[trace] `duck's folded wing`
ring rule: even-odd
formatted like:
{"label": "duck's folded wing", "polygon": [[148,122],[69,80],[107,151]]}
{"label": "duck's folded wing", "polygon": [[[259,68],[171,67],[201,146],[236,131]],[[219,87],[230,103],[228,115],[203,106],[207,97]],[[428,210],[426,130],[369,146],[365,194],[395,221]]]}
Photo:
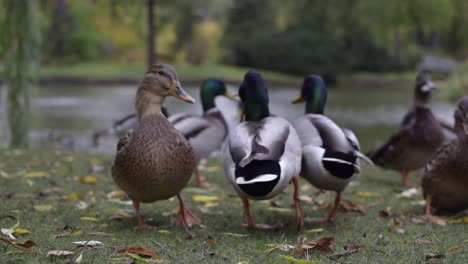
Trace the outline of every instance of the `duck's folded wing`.
{"label": "duck's folded wing", "polygon": [[230,137],[229,144],[230,152],[234,162],[240,166],[243,167],[255,159],[260,160],[280,160],[285,150],[285,145],[290,133],[290,125],[284,120],[280,118],[267,118],[258,123],[246,122],[241,124],[236,127]]}
{"label": "duck's folded wing", "polygon": [[204,118],[200,116],[192,115],[181,113],[182,114],[177,114],[170,117],[168,119],[173,125],[176,129],[182,133],[186,139],[189,139],[196,136],[202,132],[206,129],[210,127],[210,122]]}
{"label": "duck's folded wing", "polygon": [[385,164],[389,161],[392,161],[399,157],[404,150],[401,146],[405,146],[409,143],[409,139],[410,139],[412,135],[411,130],[407,127],[403,127],[396,133],[391,136],[388,141],[378,148],[377,149],[366,154],[375,163],[380,165]]}
{"label": "duck's folded wing", "polygon": [[117,144],[117,153],[122,152],[126,147],[131,140],[133,133],[133,129],[132,129],[128,131],[127,132],[124,136],[120,138]]}

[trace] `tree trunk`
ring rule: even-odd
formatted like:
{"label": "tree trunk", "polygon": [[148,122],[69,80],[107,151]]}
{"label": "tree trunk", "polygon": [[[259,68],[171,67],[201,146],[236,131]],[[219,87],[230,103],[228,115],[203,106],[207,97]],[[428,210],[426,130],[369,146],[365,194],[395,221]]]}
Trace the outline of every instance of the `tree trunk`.
{"label": "tree trunk", "polygon": [[155,7],[157,3],[157,0],[148,0],[148,65],[150,66],[156,63],[156,48],[155,37],[156,33],[155,18]]}
{"label": "tree trunk", "polygon": [[401,57],[400,56],[401,44],[401,38],[400,29],[397,25],[397,27],[395,27],[393,32],[394,42],[394,53],[397,58]]}

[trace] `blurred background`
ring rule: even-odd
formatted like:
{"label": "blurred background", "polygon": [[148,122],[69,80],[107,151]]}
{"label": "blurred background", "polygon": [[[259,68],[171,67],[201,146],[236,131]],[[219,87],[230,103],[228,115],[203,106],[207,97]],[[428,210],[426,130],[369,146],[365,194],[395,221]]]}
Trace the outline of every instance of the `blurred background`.
{"label": "blurred background", "polygon": [[[135,89],[147,66],[153,63],[168,63],[174,65],[180,76],[182,83],[194,97],[198,99],[198,86],[207,77],[220,77],[235,91],[247,70],[253,68],[262,71],[270,90],[272,112],[280,113],[290,119],[303,114],[303,106],[291,105],[290,101],[298,93],[303,77],[308,74],[321,74],[330,90],[326,113],[340,124],[354,129],[366,149],[382,140],[396,127],[412,101],[412,90],[417,71],[430,70],[441,88],[433,105],[436,115],[450,121],[453,109],[451,101],[468,91],[468,64],[464,62],[468,57],[468,0],[331,0],[327,1],[313,0],[282,1],[278,0],[35,0],[1,0],[0,5],[0,77],[1,81],[0,144],[6,146],[41,146],[55,144],[68,147],[94,149],[89,141],[94,130],[112,126],[112,122],[132,112]],[[170,98],[166,104],[170,113],[185,111],[201,113],[201,107],[184,104]],[[221,100],[229,120],[234,121],[235,106]],[[115,138],[109,138],[98,150],[113,152],[115,145]]]}

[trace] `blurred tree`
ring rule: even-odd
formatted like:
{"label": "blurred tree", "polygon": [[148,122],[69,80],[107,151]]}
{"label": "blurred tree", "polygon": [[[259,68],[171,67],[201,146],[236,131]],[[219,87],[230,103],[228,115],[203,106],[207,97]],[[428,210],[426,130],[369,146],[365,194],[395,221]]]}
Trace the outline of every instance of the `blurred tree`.
{"label": "blurred tree", "polygon": [[466,47],[468,46],[468,1],[464,0],[452,0],[453,6],[454,4],[455,13],[451,21],[447,31],[444,32],[441,36],[441,43],[446,51],[453,55],[461,57],[468,58],[468,51]]}
{"label": "blurred tree", "polygon": [[273,39],[271,38],[276,32],[274,16],[271,1],[267,0],[239,0],[234,1],[228,12],[227,20],[223,40],[228,52],[228,61],[239,66],[256,66],[256,54],[259,50],[253,47],[261,47],[266,48]]}
{"label": "blurred tree", "polygon": [[97,8],[91,3],[84,1],[53,0],[46,5],[46,12],[50,12],[49,7],[51,10],[51,18],[45,35],[48,42],[44,42],[43,50],[45,51],[43,58],[46,62],[52,61],[60,63],[72,63],[76,62],[89,61],[96,58],[100,48],[102,40],[102,36],[97,32],[94,19],[93,18]]}
{"label": "blurred tree", "polygon": [[13,147],[27,147],[28,143],[29,120],[30,104],[30,93],[34,77],[33,70],[38,42],[36,13],[37,8],[35,0],[6,0],[2,16],[4,20],[2,24],[2,48],[5,52],[3,73],[8,90],[7,101],[7,107],[8,123],[10,131],[10,145]]}
{"label": "blurred tree", "polygon": [[148,15],[147,20],[148,18],[148,66],[150,66],[156,63],[156,45],[155,40],[156,36],[155,15],[155,7],[157,4],[157,0],[148,0],[147,5]]}

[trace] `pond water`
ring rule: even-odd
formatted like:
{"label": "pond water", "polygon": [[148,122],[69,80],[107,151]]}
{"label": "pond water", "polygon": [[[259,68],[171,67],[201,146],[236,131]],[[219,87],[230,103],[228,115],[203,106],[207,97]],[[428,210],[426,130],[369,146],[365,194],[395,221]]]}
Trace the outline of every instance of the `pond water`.
{"label": "pond water", "polygon": [[[92,147],[92,135],[95,130],[112,126],[113,121],[117,120],[134,111],[133,103],[136,89],[134,86],[77,86],[71,87],[41,87],[32,101],[33,116],[31,138],[32,146],[55,144],[94,151],[110,153],[114,153],[117,139],[111,136],[103,137],[98,148]],[[386,89],[367,87],[349,89],[345,87],[329,89],[327,108],[324,112],[340,125],[352,129],[360,139],[363,150],[366,151],[385,140],[397,127],[402,117],[408,109],[412,101],[412,88],[390,88]],[[289,103],[299,92],[295,89],[278,87],[269,90],[271,112],[285,117],[290,120],[302,114],[304,110],[304,104],[293,105]],[[453,104],[443,101],[436,92],[433,99],[432,109],[439,118],[452,122]],[[187,112],[201,113],[201,106],[199,101],[194,105],[188,104],[173,98],[168,98],[165,103],[169,113]],[[236,103],[224,98],[218,98],[216,102],[232,125],[235,121]],[[1,140],[5,139],[5,114],[0,112]],[[198,87],[184,87],[194,98],[198,99]],[[229,86],[235,94],[238,87]]]}

